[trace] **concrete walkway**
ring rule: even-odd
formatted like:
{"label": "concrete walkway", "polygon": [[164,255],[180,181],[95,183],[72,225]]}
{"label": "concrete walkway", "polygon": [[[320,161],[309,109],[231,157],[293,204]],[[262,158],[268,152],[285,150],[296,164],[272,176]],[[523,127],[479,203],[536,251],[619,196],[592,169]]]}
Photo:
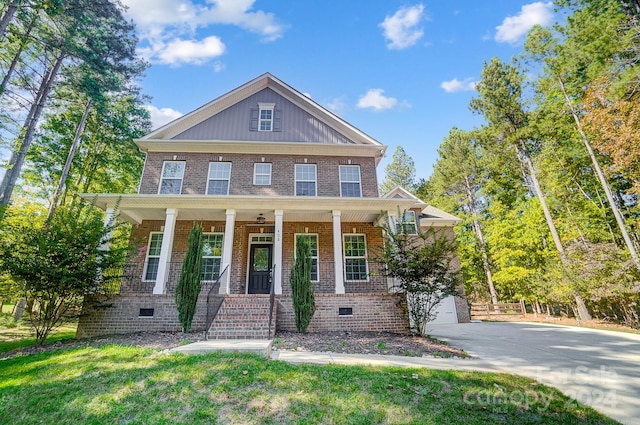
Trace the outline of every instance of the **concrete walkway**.
{"label": "concrete walkway", "polygon": [[260,340],[242,341],[204,341],[174,348],[172,352],[201,353],[214,350],[254,352],[272,359],[295,363],[366,365],[380,366],[423,367],[432,369],[514,373],[535,379],[544,384],[556,387],[570,397],[593,407],[599,411],[627,425],[640,425],[640,335],[572,327],[530,323],[488,323],[479,323],[430,326],[430,334],[468,352],[473,358],[462,359],[454,358],[416,357],[377,355],[352,355],[348,354],[286,351],[271,351],[271,341]]}

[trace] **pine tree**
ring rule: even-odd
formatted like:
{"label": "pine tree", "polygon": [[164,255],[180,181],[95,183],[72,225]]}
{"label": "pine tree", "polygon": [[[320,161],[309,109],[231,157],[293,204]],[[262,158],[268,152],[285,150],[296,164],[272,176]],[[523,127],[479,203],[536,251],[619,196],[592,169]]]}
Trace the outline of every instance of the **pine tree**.
{"label": "pine tree", "polygon": [[296,254],[290,277],[290,282],[292,289],[292,296],[296,327],[299,333],[306,333],[308,327],[315,312],[315,301],[313,289],[311,283],[311,275],[312,261],[310,247],[309,243],[305,237],[299,236],[296,242]]}
{"label": "pine tree", "polygon": [[380,187],[380,193],[384,194],[390,191],[396,186],[400,186],[409,191],[412,192],[416,189],[416,179],[415,174],[416,172],[414,162],[411,157],[407,154],[401,146],[398,146],[392,157],[392,162],[385,167],[385,177]]}
{"label": "pine tree", "polygon": [[179,318],[184,333],[188,333],[191,327],[197,304],[198,296],[200,292],[201,286],[202,252],[203,248],[202,239],[202,227],[200,223],[195,223],[188,237],[188,248],[184,259],[175,297]]}

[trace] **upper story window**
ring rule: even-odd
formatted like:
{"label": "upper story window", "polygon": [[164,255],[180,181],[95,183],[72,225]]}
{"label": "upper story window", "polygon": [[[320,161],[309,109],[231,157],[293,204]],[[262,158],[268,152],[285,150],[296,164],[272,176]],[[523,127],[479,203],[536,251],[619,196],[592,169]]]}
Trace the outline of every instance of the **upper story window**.
{"label": "upper story window", "polygon": [[185,167],[185,161],[164,161],[163,165],[160,185],[159,190],[159,194],[180,194],[181,190]]}
{"label": "upper story window", "polygon": [[259,103],[259,120],[258,131],[272,131],[273,129],[274,112],[275,104],[273,103]]}
{"label": "upper story window", "polygon": [[159,267],[163,233],[159,232],[151,232],[149,238],[149,244],[148,242],[146,257],[144,271],[144,281],[155,281]]}
{"label": "upper story window", "polygon": [[254,170],[253,185],[271,185],[271,178],[272,164],[268,163],[254,163]]}
{"label": "upper story window", "polygon": [[203,243],[202,260],[202,266],[201,281],[213,281],[217,280],[219,276],[222,256],[222,252],[224,233],[203,233],[202,238]]}
{"label": "upper story window", "polygon": [[416,235],[418,233],[417,228],[417,224],[416,215],[414,211],[405,211],[403,216],[397,224],[396,232],[400,233],[412,235]]}
{"label": "upper story window", "polygon": [[229,191],[229,185],[231,169],[231,162],[209,162],[209,168],[207,188],[207,195],[228,195]]}
{"label": "upper story window", "polygon": [[[318,234],[296,234],[295,239],[296,247],[299,240],[304,237],[308,243],[310,248],[310,252],[312,260],[311,273],[311,282],[319,282],[319,273],[318,266],[319,262],[318,239]],[[298,252],[295,250],[298,248],[294,248],[294,252]]]}
{"label": "upper story window", "polygon": [[357,165],[340,165],[340,188],[342,197],[362,197],[361,188],[361,182],[360,167]]}
{"label": "upper story window", "polygon": [[315,164],[295,164],[295,196],[316,196],[316,183],[317,179],[316,166]]}

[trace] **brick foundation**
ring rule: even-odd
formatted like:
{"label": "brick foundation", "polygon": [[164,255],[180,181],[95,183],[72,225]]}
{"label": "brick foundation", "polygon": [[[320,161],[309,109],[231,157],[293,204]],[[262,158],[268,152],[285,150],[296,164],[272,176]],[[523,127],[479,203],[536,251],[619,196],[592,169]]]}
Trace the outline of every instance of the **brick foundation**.
{"label": "brick foundation", "polygon": [[[409,323],[406,311],[406,298],[400,294],[372,293],[361,293],[359,294],[315,294],[316,311],[308,329],[309,332],[335,331],[374,331],[398,333],[407,333],[409,329]],[[279,296],[278,303],[277,330],[296,331],[292,301],[291,296]],[[351,308],[352,315],[339,315],[339,308]]]}

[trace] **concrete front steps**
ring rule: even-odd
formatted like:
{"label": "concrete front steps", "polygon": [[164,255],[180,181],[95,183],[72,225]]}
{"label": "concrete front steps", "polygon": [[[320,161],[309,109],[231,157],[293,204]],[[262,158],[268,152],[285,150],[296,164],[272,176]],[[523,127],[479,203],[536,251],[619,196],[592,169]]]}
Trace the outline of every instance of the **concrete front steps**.
{"label": "concrete front steps", "polygon": [[274,299],[271,324],[271,334],[269,334],[269,321],[270,299],[270,295],[254,294],[244,294],[240,295],[234,294],[225,296],[225,297],[211,326],[207,334],[207,340],[234,340],[241,339],[266,340],[272,338],[275,332],[277,309],[277,304]]}

